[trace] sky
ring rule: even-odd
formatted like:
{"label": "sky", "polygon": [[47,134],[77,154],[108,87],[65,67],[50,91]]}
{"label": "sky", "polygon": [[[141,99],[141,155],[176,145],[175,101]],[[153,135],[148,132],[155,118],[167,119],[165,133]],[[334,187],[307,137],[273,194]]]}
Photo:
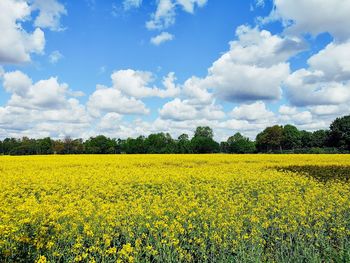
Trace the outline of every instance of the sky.
{"label": "sky", "polygon": [[336,118],[350,113],[350,1],[338,0],[219,0],[75,0],[0,0],[0,137],[63,138],[67,136],[84,139],[101,134],[115,138],[124,138],[161,132],[168,132],[175,138],[183,133],[191,135],[197,126],[211,126],[217,140],[224,140],[238,131],[252,139],[267,126],[292,124],[303,130],[325,129]]}

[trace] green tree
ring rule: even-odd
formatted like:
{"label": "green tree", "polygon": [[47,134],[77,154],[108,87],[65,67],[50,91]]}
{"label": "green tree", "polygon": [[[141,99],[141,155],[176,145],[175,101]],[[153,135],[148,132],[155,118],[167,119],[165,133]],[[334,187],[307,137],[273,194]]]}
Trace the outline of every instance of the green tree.
{"label": "green tree", "polygon": [[210,127],[206,126],[200,126],[198,127],[197,127],[195,132],[194,137],[200,137],[213,138],[213,131]]}
{"label": "green tree", "polygon": [[309,148],[313,147],[312,140],[313,136],[312,132],[307,131],[303,130],[301,132],[300,130],[301,142],[301,147],[304,148]]}
{"label": "green tree", "polygon": [[115,153],[116,145],[116,141],[106,137],[107,136],[100,135],[96,137],[91,137],[90,139],[85,142],[85,150],[87,153],[98,154],[110,154]]}
{"label": "green tree", "polygon": [[156,134],[150,134],[145,141],[145,144],[147,149],[147,153],[160,153],[158,154],[167,153],[171,153],[175,151],[175,143],[173,139],[171,137],[169,133],[158,133]]}
{"label": "green tree", "polygon": [[193,137],[191,141],[191,148],[193,153],[197,153],[201,154],[206,153],[214,153],[219,151],[220,147],[218,143],[216,142],[211,138],[200,136],[196,136],[198,137]]}
{"label": "green tree", "polygon": [[277,150],[282,151],[283,130],[283,127],[278,125],[274,125],[276,126],[268,127],[263,131],[257,135],[256,140],[256,145],[258,150],[262,152],[266,152],[275,151]]}
{"label": "green tree", "polygon": [[283,127],[282,149],[291,150],[295,149],[300,148],[302,144],[301,139],[301,135],[300,131],[294,126],[288,124]]}
{"label": "green tree", "polygon": [[187,134],[183,134],[179,136],[177,140],[177,148],[176,152],[179,153],[191,153],[191,143]]}
{"label": "green tree", "polygon": [[312,133],[311,141],[312,147],[315,147],[322,148],[326,146],[327,146],[328,132],[325,130],[317,130]]}
{"label": "green tree", "polygon": [[144,136],[140,136],[135,139],[133,138],[129,138],[126,140],[122,142],[121,148],[122,152],[124,152],[128,154],[142,154],[147,153],[147,147],[145,142],[145,138]]}
{"label": "green tree", "polygon": [[252,153],[256,151],[255,145],[256,144],[248,139],[250,138],[245,137],[239,133],[237,133],[232,136],[228,138],[227,143],[227,152],[230,153]]}
{"label": "green tree", "polygon": [[38,154],[52,154],[53,152],[53,142],[50,137],[45,137],[47,138],[39,139],[37,141]]}
{"label": "green tree", "polygon": [[193,153],[211,153],[218,152],[220,148],[219,144],[213,140],[213,132],[211,128],[206,126],[207,127],[197,127],[194,136],[191,140],[191,148]]}
{"label": "green tree", "polygon": [[335,119],[330,126],[329,139],[329,141],[330,145],[338,148],[343,149],[350,150],[350,115]]}

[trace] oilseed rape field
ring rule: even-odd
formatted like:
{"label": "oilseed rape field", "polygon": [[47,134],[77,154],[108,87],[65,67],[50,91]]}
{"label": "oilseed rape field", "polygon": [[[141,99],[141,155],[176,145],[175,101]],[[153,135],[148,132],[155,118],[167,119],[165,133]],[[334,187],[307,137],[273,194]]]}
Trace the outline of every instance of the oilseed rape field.
{"label": "oilseed rape field", "polygon": [[350,262],[350,157],[345,155],[212,155],[105,155],[0,157],[0,262]]}

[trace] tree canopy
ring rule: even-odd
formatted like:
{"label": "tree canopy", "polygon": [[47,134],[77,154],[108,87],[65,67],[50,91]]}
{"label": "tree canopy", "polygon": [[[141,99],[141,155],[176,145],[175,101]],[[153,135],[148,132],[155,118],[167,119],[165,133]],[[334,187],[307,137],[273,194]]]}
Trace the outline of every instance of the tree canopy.
{"label": "tree canopy", "polygon": [[38,139],[33,139],[26,137],[20,139],[16,138],[6,138],[0,141],[0,154],[5,155],[59,154],[118,154],[122,153],[131,154],[144,154],[148,153],[153,154],[178,153],[186,154],[191,153],[235,153],[239,154],[246,153],[292,153],[325,153],[350,152],[350,116],[344,116],[333,121],[328,130],[317,130],[312,132],[303,130],[298,130],[298,128],[289,124],[283,126],[277,125],[267,127],[261,132],[257,134],[255,142],[238,132],[235,133],[226,140],[219,143],[214,140],[214,132],[209,126],[200,126],[196,128],[192,138],[187,134],[182,134],[176,139],[172,138],[169,133],[160,133],[150,134],[146,137],[141,135],[136,138],[119,139],[109,138],[103,135],[92,137],[84,141],[83,139],[73,139],[69,137],[59,140],[55,140],[49,137]]}

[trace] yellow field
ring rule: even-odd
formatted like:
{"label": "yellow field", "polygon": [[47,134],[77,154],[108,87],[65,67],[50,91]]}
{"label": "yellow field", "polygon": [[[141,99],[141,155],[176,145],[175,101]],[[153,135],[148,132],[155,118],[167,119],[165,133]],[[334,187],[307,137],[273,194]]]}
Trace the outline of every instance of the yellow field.
{"label": "yellow field", "polygon": [[310,176],[288,172],[275,167],[315,165],[324,167],[324,177],[333,176],[328,167],[342,168],[350,165],[350,157],[345,155],[150,155],[122,155],[96,156],[79,156],[0,157],[0,262],[7,262],[69,262],[73,261],[80,262],[202,262],[206,261],[225,262],[257,262],[261,261],[292,262],[345,262],[350,261],[350,183],[344,182],[340,176],[336,179],[321,181]]}

